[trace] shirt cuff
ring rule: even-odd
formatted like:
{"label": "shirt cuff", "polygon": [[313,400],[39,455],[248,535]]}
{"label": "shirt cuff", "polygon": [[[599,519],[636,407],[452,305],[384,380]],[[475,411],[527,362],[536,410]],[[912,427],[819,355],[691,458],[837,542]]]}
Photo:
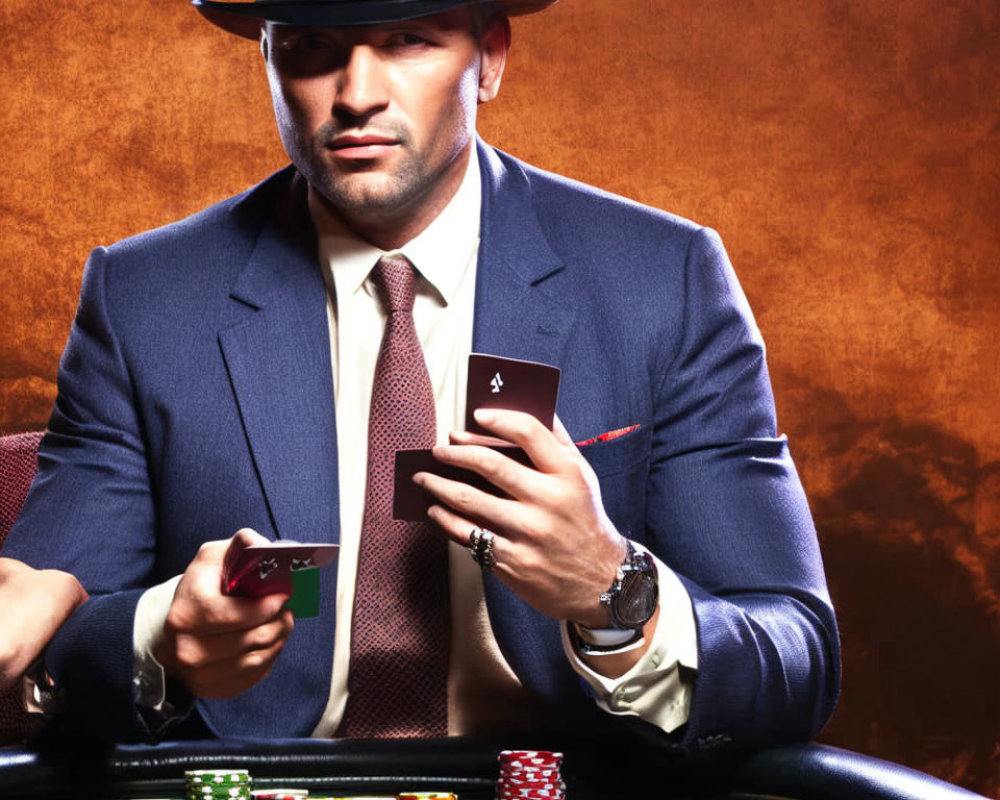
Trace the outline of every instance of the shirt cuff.
{"label": "shirt cuff", "polygon": [[139,599],[136,609],[133,632],[134,664],[133,681],[134,699],[140,706],[163,713],[166,696],[166,680],[163,667],[155,658],[152,651],[157,637],[163,630],[174,595],[181,576],[179,575],[145,591]]}
{"label": "shirt cuff", "polygon": [[[686,723],[689,717],[694,679],[694,672],[697,668],[697,636],[693,607],[689,594],[676,574],[652,553],[656,567],[659,591],[659,616],[647,651],[633,667],[620,677],[609,678],[594,671],[583,661],[573,647],[566,622],[562,623],[563,647],[571,666],[594,690],[597,705],[609,713],[619,715],[635,715],[669,733]],[[633,543],[638,550],[649,552],[640,545]]]}

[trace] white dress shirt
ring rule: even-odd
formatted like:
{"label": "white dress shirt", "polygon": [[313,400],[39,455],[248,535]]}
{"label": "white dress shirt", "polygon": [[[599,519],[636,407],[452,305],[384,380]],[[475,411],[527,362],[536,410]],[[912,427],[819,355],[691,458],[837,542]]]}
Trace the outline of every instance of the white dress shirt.
{"label": "white dress shirt", "polygon": [[[386,317],[368,274],[384,252],[358,237],[320,203],[310,189],[309,208],[319,234],[318,257],[328,286],[328,314],[337,427],[341,531],[336,606],[337,619],[331,685],[326,708],[312,735],[333,737],[346,705],[354,590],[365,495],[368,417],[374,372]],[[423,232],[394,252],[406,256],[419,273],[413,314],[435,397],[439,444],[447,444],[449,431],[464,428],[467,361],[471,349],[481,200],[480,172],[474,145],[463,181],[447,207]],[[488,619],[481,572],[465,548],[451,542],[449,551],[452,637],[448,684],[450,734],[474,733],[528,722],[543,710],[523,687],[501,654]],[[661,611],[649,650],[632,669],[617,679],[608,679],[591,670],[576,654],[563,625],[563,646],[572,667],[593,687],[597,704],[611,714],[635,714],[669,732],[689,718],[693,673],[682,674],[678,664],[695,671],[697,664],[696,630],[690,598],[676,574],[657,559]],[[138,606],[134,632],[137,698],[150,707],[161,708],[164,696],[163,670],[150,655],[155,634],[161,630],[179,577],[144,592]]]}

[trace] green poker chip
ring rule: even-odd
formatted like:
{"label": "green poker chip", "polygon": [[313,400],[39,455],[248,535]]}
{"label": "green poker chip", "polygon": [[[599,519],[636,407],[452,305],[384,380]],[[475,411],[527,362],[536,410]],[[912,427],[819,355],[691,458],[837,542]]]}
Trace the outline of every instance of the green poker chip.
{"label": "green poker chip", "polygon": [[250,800],[250,792],[252,788],[252,780],[247,769],[211,769],[189,770],[185,772],[185,800]]}

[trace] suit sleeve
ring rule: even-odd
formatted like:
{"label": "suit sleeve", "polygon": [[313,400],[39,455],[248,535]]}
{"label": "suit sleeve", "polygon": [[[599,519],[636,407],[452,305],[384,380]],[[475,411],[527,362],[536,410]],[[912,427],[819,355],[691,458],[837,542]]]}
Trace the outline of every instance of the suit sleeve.
{"label": "suit sleeve", "polygon": [[653,405],[652,453],[646,499],[647,545],[681,577],[691,598],[697,627],[698,669],[684,745],[692,749],[723,746],[765,746],[812,737],[832,713],[839,687],[839,641],[810,510],[783,436],[778,435],[763,343],[719,238],[714,232],[703,228],[692,236],[685,263],[683,325],[674,344],[657,347]]}
{"label": "suit sleeve", "polygon": [[39,568],[59,568],[74,573],[92,596],[62,627],[48,648],[45,664],[55,679],[70,725],[118,739],[138,738],[148,733],[133,704],[133,622],[136,605],[151,576],[155,547],[155,513],[140,420],[133,399],[134,390],[108,298],[109,266],[105,250],[94,250],[84,271],[79,306],[60,365],[57,401],[39,453],[39,471],[21,514],[8,539],[4,552]]}

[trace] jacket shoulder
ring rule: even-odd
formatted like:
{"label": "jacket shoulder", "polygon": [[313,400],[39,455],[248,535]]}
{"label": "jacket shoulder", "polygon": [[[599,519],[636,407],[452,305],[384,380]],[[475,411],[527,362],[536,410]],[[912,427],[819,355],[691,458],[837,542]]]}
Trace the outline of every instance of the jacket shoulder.
{"label": "jacket shoulder", "polygon": [[[295,193],[297,173],[288,167],[241,194],[230,197],[182,220],[133,236],[106,247],[97,247],[91,254],[83,271],[79,309],[84,310],[97,302],[118,326],[145,330],[151,325],[161,326],[201,324],[212,326],[225,325],[231,311],[229,297],[259,244],[275,225],[280,225],[288,208],[304,204],[305,192]],[[297,196],[302,202],[296,205],[286,201]],[[297,235],[304,236],[301,226]]]}
{"label": "jacket shoulder", "polygon": [[548,235],[573,241],[599,239],[606,245],[620,242],[632,248],[644,241],[655,241],[659,248],[672,242],[685,251],[693,236],[705,229],[700,224],[680,216],[570,178],[535,167],[500,151],[495,151],[504,168],[522,176],[529,188],[534,212]]}
{"label": "jacket shoulder", "polygon": [[190,260],[195,253],[202,264],[217,253],[235,255],[252,247],[263,225],[280,205],[288,192],[296,174],[292,167],[286,167],[243,192],[225,199],[180,220],[121,240],[105,249],[110,259],[161,264]]}

